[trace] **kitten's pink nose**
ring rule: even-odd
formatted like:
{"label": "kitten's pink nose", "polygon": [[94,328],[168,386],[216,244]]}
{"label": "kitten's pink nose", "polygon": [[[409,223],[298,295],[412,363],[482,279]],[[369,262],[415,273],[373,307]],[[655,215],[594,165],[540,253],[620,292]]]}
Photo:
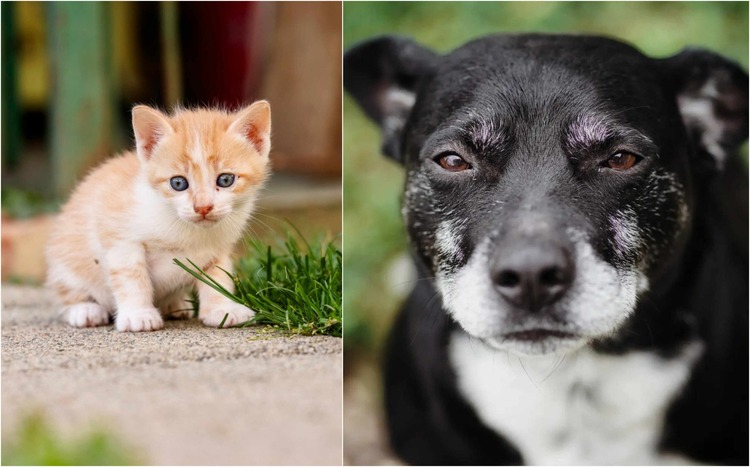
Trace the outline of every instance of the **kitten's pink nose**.
{"label": "kitten's pink nose", "polygon": [[194,206],[194,211],[199,214],[200,214],[205,218],[209,212],[211,212],[213,208],[213,205],[197,206],[198,205]]}

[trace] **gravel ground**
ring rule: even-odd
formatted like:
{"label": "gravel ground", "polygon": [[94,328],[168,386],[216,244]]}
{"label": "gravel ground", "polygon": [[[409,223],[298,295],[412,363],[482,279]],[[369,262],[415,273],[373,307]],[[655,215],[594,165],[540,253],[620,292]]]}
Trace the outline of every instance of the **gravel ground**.
{"label": "gravel ground", "polygon": [[167,321],[165,330],[149,333],[118,333],[111,327],[75,329],[58,320],[44,289],[2,285],[2,438],[9,441],[26,415],[39,409],[64,438],[102,427],[132,448],[135,455],[151,464],[208,465],[299,465],[342,464],[342,343],[340,338],[285,336],[259,328],[217,330],[204,327],[196,320]]}

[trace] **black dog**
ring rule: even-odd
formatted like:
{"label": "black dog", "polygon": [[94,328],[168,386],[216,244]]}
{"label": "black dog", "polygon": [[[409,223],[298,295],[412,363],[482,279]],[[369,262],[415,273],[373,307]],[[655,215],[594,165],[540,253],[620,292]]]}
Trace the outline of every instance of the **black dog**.
{"label": "black dog", "polygon": [[344,60],[344,86],[382,130],[384,153],[403,164],[406,171],[403,214],[421,278],[396,322],[388,347],[385,375],[387,416],[392,446],[405,461],[417,464],[643,464],[695,462],[748,464],[748,187],[746,169],[737,152],[748,131],[748,75],[735,64],[709,51],[690,49],[666,59],[650,59],[624,43],[597,37],[519,35],[485,37],[441,57],[408,39],[382,36],[348,50]]}

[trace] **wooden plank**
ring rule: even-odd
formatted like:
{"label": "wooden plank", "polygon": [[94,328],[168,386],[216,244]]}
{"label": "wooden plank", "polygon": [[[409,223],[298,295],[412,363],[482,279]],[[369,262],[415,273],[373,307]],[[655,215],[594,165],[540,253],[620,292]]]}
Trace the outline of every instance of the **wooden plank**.
{"label": "wooden plank", "polygon": [[164,93],[166,106],[170,109],[180,103],[183,95],[182,84],[181,56],[180,51],[178,23],[178,12],[176,2],[160,2],[160,12],[162,43],[162,52],[164,67]]}
{"label": "wooden plank", "polygon": [[111,153],[114,115],[113,94],[111,76],[112,65],[109,6],[106,2],[52,2],[47,5],[50,55],[52,78],[50,137],[54,193],[65,198],[80,177],[93,165]]}
{"label": "wooden plank", "polygon": [[273,111],[273,146],[271,159],[275,170],[286,170],[339,178],[341,170],[341,2],[274,2],[277,11],[267,68],[264,74],[260,97],[270,100]]}

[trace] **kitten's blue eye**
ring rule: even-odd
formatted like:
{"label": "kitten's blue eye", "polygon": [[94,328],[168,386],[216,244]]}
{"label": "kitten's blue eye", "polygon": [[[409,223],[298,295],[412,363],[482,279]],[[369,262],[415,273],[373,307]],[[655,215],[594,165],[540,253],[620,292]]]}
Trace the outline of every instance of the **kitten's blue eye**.
{"label": "kitten's blue eye", "polygon": [[187,189],[188,187],[188,182],[185,177],[179,176],[175,176],[170,179],[170,184],[173,189],[177,191],[183,191]]}
{"label": "kitten's blue eye", "polygon": [[224,173],[219,176],[217,180],[217,185],[220,187],[227,187],[231,186],[234,182],[235,178],[235,175],[227,173]]}

